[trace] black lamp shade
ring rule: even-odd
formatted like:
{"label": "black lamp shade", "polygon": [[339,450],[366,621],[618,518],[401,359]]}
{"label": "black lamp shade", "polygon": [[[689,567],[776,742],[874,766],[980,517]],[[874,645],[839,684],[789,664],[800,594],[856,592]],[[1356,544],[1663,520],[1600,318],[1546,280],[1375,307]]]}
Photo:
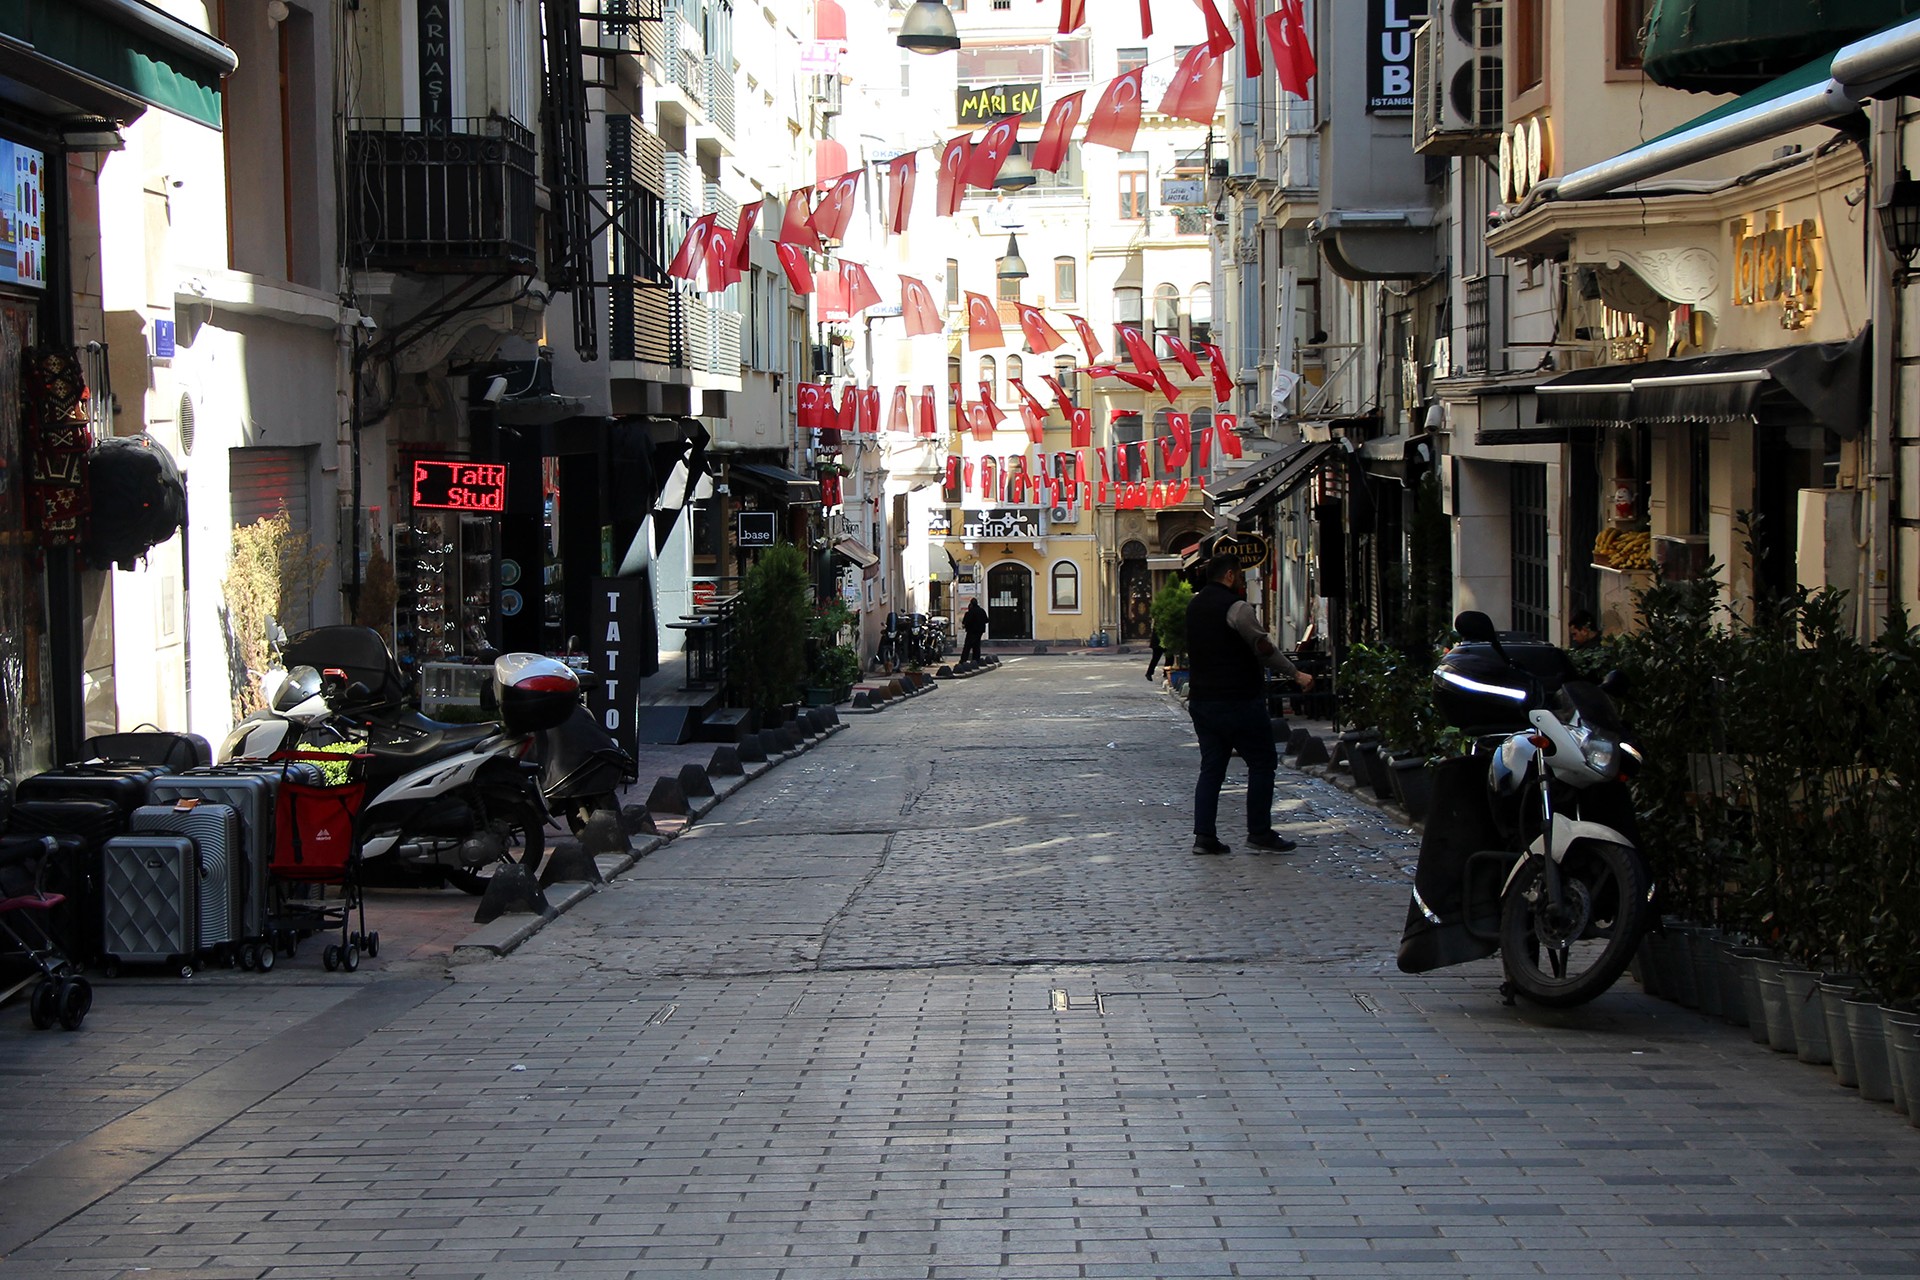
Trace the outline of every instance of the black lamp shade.
{"label": "black lamp shade", "polygon": [[957,50],[961,44],[953,17],[942,0],[916,0],[902,23],[896,39],[898,45],[917,53],[934,54]]}
{"label": "black lamp shade", "polygon": [[1902,169],[1890,190],[1887,199],[1878,210],[1887,249],[1906,263],[1911,263],[1920,250],[1920,182],[1910,178],[1906,169]]}
{"label": "black lamp shade", "polygon": [[997,278],[1003,280],[1017,280],[1027,278],[1029,273],[1025,264],[1019,253],[1016,236],[1010,232],[1006,254],[998,263]]}

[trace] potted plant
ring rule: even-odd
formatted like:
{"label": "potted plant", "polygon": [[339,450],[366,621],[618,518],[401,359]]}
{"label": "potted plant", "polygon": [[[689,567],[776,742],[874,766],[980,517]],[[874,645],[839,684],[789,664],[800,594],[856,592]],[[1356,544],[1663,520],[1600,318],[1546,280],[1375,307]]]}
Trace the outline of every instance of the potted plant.
{"label": "potted plant", "polygon": [[789,543],[777,543],[761,552],[745,575],[736,614],[738,632],[730,671],[745,706],[762,713],[764,723],[777,726],[790,720],[808,675],[806,642],[811,630],[812,592],[805,559],[799,548]]}
{"label": "potted plant", "polygon": [[1187,610],[1193,595],[1193,588],[1185,578],[1176,576],[1163,585],[1150,602],[1150,613],[1154,634],[1164,654],[1168,680],[1175,689],[1183,688],[1187,680],[1186,629]]}
{"label": "potted plant", "polygon": [[807,706],[828,706],[845,700],[850,696],[852,683],[860,676],[859,652],[852,646],[842,643],[840,638],[855,616],[842,600],[835,597],[819,608],[811,621],[808,642],[808,671],[805,698]]}

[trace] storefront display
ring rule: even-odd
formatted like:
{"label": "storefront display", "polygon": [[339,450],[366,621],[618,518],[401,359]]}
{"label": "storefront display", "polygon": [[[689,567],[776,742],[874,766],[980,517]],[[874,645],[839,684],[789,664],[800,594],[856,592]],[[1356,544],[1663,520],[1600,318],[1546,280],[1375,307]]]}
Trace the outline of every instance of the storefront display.
{"label": "storefront display", "polygon": [[396,531],[397,657],[409,672],[424,663],[475,657],[489,648],[493,604],[491,588],[495,522],[487,516],[459,515],[446,511],[417,509]]}

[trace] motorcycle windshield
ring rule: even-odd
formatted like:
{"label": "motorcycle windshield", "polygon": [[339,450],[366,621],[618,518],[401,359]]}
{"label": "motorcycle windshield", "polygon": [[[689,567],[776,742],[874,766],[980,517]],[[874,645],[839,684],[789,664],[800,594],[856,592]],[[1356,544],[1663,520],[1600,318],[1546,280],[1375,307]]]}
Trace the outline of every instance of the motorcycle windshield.
{"label": "motorcycle windshield", "polygon": [[1576,713],[1585,724],[1597,733],[1617,740],[1624,731],[1624,723],[1612,699],[1596,684],[1581,680],[1566,682],[1558,696],[1565,707]]}

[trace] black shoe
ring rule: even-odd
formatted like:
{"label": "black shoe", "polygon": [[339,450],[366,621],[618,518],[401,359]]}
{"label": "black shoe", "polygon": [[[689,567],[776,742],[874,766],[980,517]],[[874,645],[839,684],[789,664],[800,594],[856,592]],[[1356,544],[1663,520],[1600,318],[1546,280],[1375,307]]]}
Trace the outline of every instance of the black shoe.
{"label": "black shoe", "polygon": [[1276,832],[1270,830],[1262,833],[1249,834],[1247,841],[1250,848],[1276,853],[1286,853],[1297,849],[1297,843],[1280,835]]}
{"label": "black shoe", "polygon": [[1214,837],[1206,836],[1195,836],[1192,851],[1195,855],[1216,855],[1229,853],[1231,848]]}

